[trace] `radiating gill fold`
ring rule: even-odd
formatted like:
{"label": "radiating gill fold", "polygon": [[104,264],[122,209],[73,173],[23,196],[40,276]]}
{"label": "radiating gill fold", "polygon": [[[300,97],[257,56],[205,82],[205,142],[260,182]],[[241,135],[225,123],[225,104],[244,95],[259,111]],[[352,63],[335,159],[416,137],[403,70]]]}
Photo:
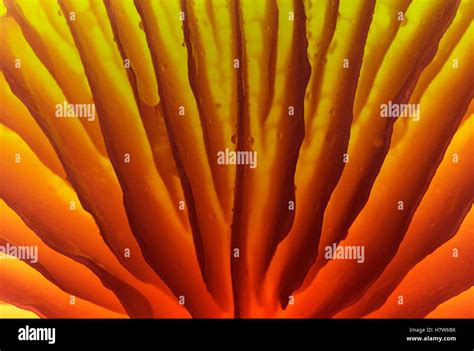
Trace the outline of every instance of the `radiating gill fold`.
{"label": "radiating gill fold", "polygon": [[[17,24],[9,17],[0,19],[2,32],[5,33],[6,44],[0,58],[0,64],[13,91],[27,107],[50,141],[57,153],[67,174],[68,178],[78,195],[85,209],[90,212],[96,221],[106,242],[123,265],[135,275],[144,281],[152,282],[162,288],[166,288],[150,267],[145,263],[139,247],[130,229],[125,211],[122,202],[123,195],[109,160],[99,153],[77,118],[65,117],[59,118],[56,113],[57,105],[66,100],[59,87],[46,69],[33,53],[23,37]],[[14,67],[15,58],[20,58],[22,62],[21,70]],[[130,250],[130,257],[125,256],[125,250]]]}
{"label": "radiating gill fold", "polygon": [[192,230],[195,249],[205,281],[209,290],[223,309],[230,309],[231,298],[230,261],[230,226],[226,222],[214,184],[212,170],[217,161],[217,155],[210,155],[206,150],[205,135],[199,114],[199,110],[189,81],[188,62],[189,48],[182,44],[185,40],[182,20],[188,20],[179,0],[159,2],[136,1],[140,13],[154,65],[163,109],[164,117],[185,197],[187,211]]}
{"label": "radiating gill fold", "polygon": [[119,313],[126,313],[119,301],[112,292],[105,288],[95,274],[84,266],[70,258],[63,255],[55,251],[48,246],[29,228],[24,224],[19,216],[1,200],[0,203],[0,216],[2,220],[0,224],[0,243],[4,246],[7,244],[19,247],[34,247],[36,252],[36,257],[24,261],[37,270],[46,278],[66,292],[72,295],[91,302],[97,305]]}
{"label": "radiating gill fold", "polygon": [[[435,57],[423,71],[420,76],[417,82],[414,90],[410,97],[410,104],[418,104],[424,92],[439,72],[448,59],[454,48],[466,31],[472,19],[472,6],[467,2],[461,2],[457,12],[453,21],[441,38]],[[394,125],[392,138],[390,146],[391,148],[395,147],[407,131],[411,124],[410,118],[400,118]],[[457,59],[455,57],[451,63],[453,67],[458,64]]]}
{"label": "radiating gill fold", "polygon": [[435,318],[439,319],[446,318],[444,319],[455,318],[474,318],[474,287],[472,287],[467,290],[438,305],[435,309],[425,316],[425,318]]}
{"label": "radiating gill fold", "polygon": [[[53,10],[53,5],[38,1],[34,2],[27,0],[5,0],[10,13],[22,28],[23,33],[30,44],[34,52],[54,78],[66,97],[63,101],[56,102],[61,104],[66,101],[76,104],[92,104],[93,100],[80,60],[77,50],[73,43],[64,17],[55,14],[56,21],[50,22],[46,9]],[[93,120],[81,119],[83,127],[101,154],[106,155],[105,148],[97,118]],[[54,8],[57,13],[60,9],[57,4]]]}
{"label": "radiating gill fold", "polygon": [[[380,274],[396,253],[415,211],[425,192],[472,98],[473,91],[469,88],[473,73],[469,65],[461,65],[458,69],[454,69],[448,60],[435,80],[426,91],[420,103],[421,117],[413,126],[400,144],[389,152],[372,189],[370,199],[351,227],[347,239],[341,242],[341,246],[357,246],[364,247],[367,253],[363,265],[353,260],[331,260],[318,274],[309,286],[299,295],[305,302],[288,310],[289,314],[301,314],[309,316],[331,316],[350,304],[358,300]],[[470,47],[470,36],[467,32],[454,50],[451,57],[458,57],[461,62],[472,62],[472,51]],[[339,277],[337,280],[331,279],[335,274]],[[396,174],[396,184],[393,183]],[[324,253],[320,259],[325,259]]]}
{"label": "radiating gill fold", "polygon": [[[474,317],[473,244],[474,161],[472,157],[474,120],[472,0],[81,0],[3,0],[0,9],[0,317],[109,318],[255,318],[264,317],[407,318]],[[38,249],[36,258],[15,257],[15,249]]]}
{"label": "radiating gill fold", "polygon": [[[315,249],[318,244],[324,211],[330,195],[339,178],[344,165],[343,160],[347,147],[352,119],[352,108],[363,51],[364,44],[372,15],[374,2],[363,2],[341,8],[332,40],[329,46],[324,65],[324,74],[320,84],[320,95],[317,102],[312,97],[305,101],[306,112],[314,111],[315,115],[306,119],[309,123],[305,126],[306,134],[314,137],[305,140],[299,155],[299,161],[296,168],[295,183],[298,189],[296,193],[296,218],[290,233],[278,249],[269,271],[267,279],[269,286],[265,291],[272,291],[285,307],[291,293],[300,286],[317,253]],[[320,57],[316,54],[309,57],[312,66],[318,66]],[[311,35],[309,42],[313,49],[318,46],[319,39],[316,35],[314,43]],[[307,28],[312,28],[313,17],[309,17]],[[314,110],[310,106],[316,103]]]}
{"label": "radiating gill fold", "polygon": [[404,26],[400,27],[386,53],[372,85],[371,91],[356,123],[352,126],[348,152],[349,161],[346,165],[343,173],[332,195],[326,211],[317,261],[313,267],[309,277],[312,279],[319,268],[327,262],[323,259],[323,247],[337,243],[347,235],[347,230],[368,199],[372,187],[389,148],[392,129],[395,118],[381,118],[381,106],[390,102],[397,104],[407,103],[419,76],[434,56],[439,40],[454,17],[459,1],[427,1],[412,2],[405,15],[409,20]]}
{"label": "radiating gill fold", "polygon": [[364,55],[353,110],[354,114],[353,121],[357,122],[360,114],[367,101],[376,77],[377,73],[383,62],[386,54],[392,43],[400,27],[406,25],[407,21],[412,21],[405,13],[412,0],[377,0],[375,6],[374,13],[364,50]]}
{"label": "radiating gill fold", "polygon": [[[300,147],[304,134],[304,96],[310,73],[310,69],[307,57],[307,41],[305,37],[305,16],[303,4],[297,1],[268,1],[265,7],[258,8],[250,1],[240,1],[236,7],[237,19],[235,23],[241,36],[240,40],[242,65],[240,84],[245,100],[240,102],[241,113],[237,143],[238,150],[256,154],[255,165],[240,165],[237,175],[235,192],[240,194],[235,198],[233,228],[233,245],[241,251],[239,259],[233,261],[233,271],[240,316],[245,317],[252,316],[251,311],[259,311],[257,295],[267,268],[278,244],[287,235],[293,220],[293,212],[289,210],[289,202],[294,200],[294,172]],[[266,39],[254,40],[255,36]]]}
{"label": "radiating gill fold", "polygon": [[[419,102],[423,94],[433,80],[443,67],[446,61],[450,56],[457,43],[463,37],[471,22],[473,17],[472,6],[468,1],[461,1],[453,21],[440,40],[436,55],[425,70],[421,74],[414,91],[410,98],[414,102]],[[454,64],[453,60],[450,64]]]}
{"label": "radiating gill fold", "polygon": [[474,235],[474,211],[470,210],[455,236],[418,264],[410,271],[388,298],[384,305],[374,312],[368,315],[369,318],[423,318],[443,302],[474,286],[474,245],[472,245],[472,239]]}
{"label": "radiating gill fold", "polygon": [[[123,66],[119,66],[115,63],[120,61],[120,55],[116,48],[103,49],[97,44],[104,40],[96,37],[99,24],[94,15],[76,1],[60,1],[63,12],[73,11],[77,13],[76,20],[69,23],[75,42],[78,47],[88,80],[93,94],[96,98],[101,126],[108,153],[123,190],[124,201],[131,226],[147,261],[173,291],[177,298],[184,295],[187,309],[195,316],[220,315],[220,311],[209,294],[200,274],[191,240],[183,231],[182,225],[171,206],[173,206],[166,191],[165,186],[154,165],[152,152]],[[223,255],[222,250],[210,250],[210,254]],[[224,272],[225,265],[214,268]]]}
{"label": "radiating gill fold", "polygon": [[[174,205],[185,198],[179,181],[178,173],[169,141],[159,97],[156,79],[150,53],[147,44],[142,22],[137,10],[134,5],[133,0],[126,0],[122,1],[106,1],[105,3],[118,47],[120,51],[133,91],[137,105],[152,151],[156,168],[165,185]],[[190,227],[184,211],[180,211],[177,206],[173,206],[187,230]]]}
{"label": "radiating gill fold", "polygon": [[474,115],[472,115],[466,123],[458,130],[432,180],[427,191],[415,213],[396,255],[384,270],[382,274],[371,286],[357,303],[338,313],[335,317],[359,318],[371,312],[380,306],[406,274],[421,260],[454,235],[457,231],[463,219],[472,206],[474,198],[474,160],[470,155],[473,146],[472,132],[474,128]]}
{"label": "radiating gill fold", "polygon": [[0,318],[6,319],[11,318],[19,318],[32,319],[36,319],[40,318],[37,314],[33,312],[26,309],[20,308],[12,304],[10,304],[0,300]]}
{"label": "radiating gill fold", "polygon": [[235,166],[217,164],[217,154],[228,149],[234,151],[233,139],[236,133],[237,113],[237,98],[236,89],[237,75],[240,69],[235,67],[236,51],[236,40],[232,28],[233,10],[231,2],[218,1],[214,2],[199,2],[185,0],[181,9],[186,13],[186,19],[183,23],[184,43],[188,52],[188,79],[195,98],[201,121],[201,126],[209,164],[211,168],[214,185],[226,222],[230,222],[232,214],[232,197],[235,178]]}
{"label": "radiating gill fold", "polygon": [[[326,69],[328,51],[331,43],[334,37],[339,11],[339,0],[334,0],[330,1],[320,0],[315,1],[311,0],[304,1],[306,17],[306,34],[308,42],[308,48],[307,53],[311,66],[311,73],[305,97],[305,126],[311,126],[317,115],[316,110],[320,101],[321,91]],[[313,138],[312,129],[305,127],[305,135],[304,144],[308,145]]]}
{"label": "radiating gill fold", "polygon": [[147,106],[152,107],[156,106],[160,101],[152,63],[150,54],[147,48],[146,38],[142,27],[141,20],[132,0],[114,1],[106,0],[105,5],[108,12],[112,28],[114,31],[115,38],[120,40],[122,54],[125,54],[124,62],[127,58],[135,76],[138,96]]}
{"label": "radiating gill fold", "polygon": [[[130,316],[140,317],[179,316],[186,316],[186,312],[176,301],[154,286],[139,281],[124,268],[104,243],[93,219],[81,206],[76,194],[63,180],[46,168],[26,144],[17,134],[0,124],[0,131],[2,146],[2,152],[0,158],[1,169],[0,196],[46,244],[55,250],[87,266],[99,277],[104,285],[115,293]],[[41,180],[41,184],[30,181],[32,172]],[[16,190],[22,188],[22,193]]]}
{"label": "radiating gill fold", "polygon": [[66,180],[66,175],[60,161],[48,139],[43,133],[41,129],[22,102],[14,95],[7,83],[3,72],[0,72],[0,106],[3,106],[0,110],[0,122],[4,124],[15,132],[20,135],[46,166],[59,176]]}
{"label": "radiating gill fold", "polygon": [[58,287],[24,262],[13,257],[9,257],[2,261],[2,274],[0,274],[0,285],[3,287],[0,290],[0,299],[26,310],[30,310],[43,318],[127,318],[126,314],[114,312],[77,297],[74,297],[74,304],[71,304],[71,295],[65,292]]}

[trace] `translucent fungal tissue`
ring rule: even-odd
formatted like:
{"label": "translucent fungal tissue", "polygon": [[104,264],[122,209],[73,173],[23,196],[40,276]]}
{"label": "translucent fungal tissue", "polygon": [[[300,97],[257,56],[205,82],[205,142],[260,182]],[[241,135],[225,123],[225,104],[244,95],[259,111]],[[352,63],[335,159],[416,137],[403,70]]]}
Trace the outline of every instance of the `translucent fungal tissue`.
{"label": "translucent fungal tissue", "polygon": [[0,318],[437,318],[474,317],[474,157],[474,65],[474,1],[465,0],[3,0],[0,7]]}

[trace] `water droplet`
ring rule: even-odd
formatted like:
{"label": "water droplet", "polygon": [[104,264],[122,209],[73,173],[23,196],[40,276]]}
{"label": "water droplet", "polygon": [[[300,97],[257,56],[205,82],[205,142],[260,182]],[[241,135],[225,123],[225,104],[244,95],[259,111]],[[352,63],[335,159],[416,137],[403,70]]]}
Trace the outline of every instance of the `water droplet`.
{"label": "water droplet", "polygon": [[284,137],[283,136],[281,132],[278,132],[277,135],[277,139],[280,140]]}
{"label": "water droplet", "polygon": [[237,136],[235,133],[233,136],[232,134],[231,141],[233,144],[236,144],[237,140]]}
{"label": "water droplet", "polygon": [[249,138],[248,136],[248,141],[250,145],[253,145],[254,141],[254,138],[250,136]]}
{"label": "water droplet", "polygon": [[139,23],[139,27],[143,32],[144,28],[143,23],[141,19]]}
{"label": "water droplet", "polygon": [[384,140],[382,136],[378,135],[377,135],[374,140],[373,145],[376,149],[381,148],[384,144]]}
{"label": "water droplet", "polygon": [[336,109],[332,108],[331,110],[330,108],[330,114],[333,118],[336,114]]}

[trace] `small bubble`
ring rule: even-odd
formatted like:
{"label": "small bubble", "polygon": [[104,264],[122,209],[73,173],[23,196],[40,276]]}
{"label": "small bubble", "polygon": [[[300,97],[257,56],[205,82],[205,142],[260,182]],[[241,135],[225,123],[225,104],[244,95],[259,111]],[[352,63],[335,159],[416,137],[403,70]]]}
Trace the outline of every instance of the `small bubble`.
{"label": "small bubble", "polygon": [[373,145],[377,149],[382,147],[384,143],[384,141],[382,137],[378,135],[377,135],[374,140]]}
{"label": "small bubble", "polygon": [[233,136],[232,134],[231,141],[233,144],[236,144],[237,140],[237,136],[235,133]]}
{"label": "small bubble", "polygon": [[248,141],[250,145],[253,145],[254,141],[254,138],[250,136],[249,138],[248,136]]}
{"label": "small bubble", "polygon": [[333,118],[336,114],[336,109],[332,108],[330,111],[330,114]]}

